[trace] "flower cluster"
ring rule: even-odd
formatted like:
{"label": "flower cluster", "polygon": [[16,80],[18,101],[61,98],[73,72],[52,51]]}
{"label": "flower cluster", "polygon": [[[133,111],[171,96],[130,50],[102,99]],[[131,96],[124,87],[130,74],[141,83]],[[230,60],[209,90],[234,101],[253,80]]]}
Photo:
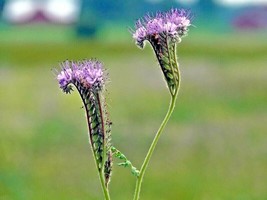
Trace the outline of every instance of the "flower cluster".
{"label": "flower cluster", "polygon": [[61,64],[62,68],[62,71],[57,75],[57,79],[60,87],[64,92],[69,93],[70,93],[71,89],[70,83],[76,85],[76,83],[82,84],[83,87],[88,88],[101,89],[104,83],[103,74],[103,69],[102,65],[99,61],[93,60],[87,60],[75,62],[76,61],[69,61],[67,60]]}
{"label": "flower cluster", "polygon": [[89,138],[93,153],[97,166],[97,168],[101,176],[105,177],[105,186],[107,187],[111,177],[112,165],[111,138],[111,122],[110,122],[106,106],[105,98],[103,89],[104,85],[104,74],[102,65],[99,61],[95,60],[71,61],[66,61],[61,63],[62,70],[57,73],[57,78],[60,88],[66,93],[70,93],[72,89],[72,85],[75,86],[79,93],[83,102],[87,120],[89,133]]}
{"label": "flower cluster", "polygon": [[148,15],[143,18],[145,19],[139,19],[136,23],[136,29],[133,34],[133,38],[135,39],[136,43],[139,47],[143,48],[145,39],[146,40],[150,41],[156,38],[157,38],[159,34],[165,34],[167,35],[175,41],[180,42],[182,37],[186,35],[188,31],[188,27],[191,25],[190,22],[190,18],[189,13],[182,9],[172,9],[168,12],[164,13],[161,13],[163,12],[157,13],[155,17],[152,17]]}

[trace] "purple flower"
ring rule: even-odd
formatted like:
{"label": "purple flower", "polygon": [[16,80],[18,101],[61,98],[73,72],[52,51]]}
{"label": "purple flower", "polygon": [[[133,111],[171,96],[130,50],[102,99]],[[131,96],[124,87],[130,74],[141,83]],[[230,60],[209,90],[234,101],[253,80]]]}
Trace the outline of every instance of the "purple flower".
{"label": "purple flower", "polygon": [[182,37],[186,36],[188,31],[189,26],[191,26],[191,18],[190,13],[182,9],[172,9],[167,12],[158,12],[153,18],[151,15],[147,15],[142,19],[140,19],[136,22],[135,31],[133,31],[133,37],[136,43],[140,48],[144,48],[144,42],[147,41],[150,43],[156,56],[162,71],[170,92],[172,96],[175,96],[178,91],[180,80],[180,76],[177,62],[176,51],[176,44],[181,42]]}
{"label": "purple flower", "polygon": [[139,46],[143,47],[143,42],[146,38],[147,34],[147,30],[146,29],[142,24],[140,20],[138,22],[137,20],[136,27],[136,31],[133,33],[133,37],[138,45]]}
{"label": "purple flower", "polygon": [[62,70],[62,71],[58,73],[57,78],[60,87],[64,92],[69,93],[72,87],[68,85],[72,83],[76,86],[77,86],[77,84],[81,85],[86,88],[91,89],[101,89],[104,84],[103,72],[103,68],[101,63],[100,62],[95,60],[73,61],[68,61],[68,60],[62,63],[61,62]]}
{"label": "purple flower", "polygon": [[94,85],[95,83],[100,84],[102,84],[103,79],[103,75],[102,66],[100,62],[97,62],[89,60],[84,62],[82,68],[82,72],[80,76],[81,78],[81,80],[85,80],[86,84],[90,87],[90,85]]}
{"label": "purple flower", "polygon": [[178,26],[175,24],[171,22],[166,22],[168,23],[164,24],[164,29],[168,35],[176,36],[174,35],[177,34],[177,30]]}
{"label": "purple flower", "polygon": [[148,21],[146,25],[147,33],[148,35],[152,35],[160,33],[164,31],[164,26],[165,24],[162,18],[160,17],[156,18],[155,18]]}
{"label": "purple flower", "polygon": [[105,177],[105,186],[107,187],[111,177],[112,165],[111,138],[111,125],[106,108],[105,96],[103,91],[104,87],[104,74],[102,65],[99,61],[95,60],[72,61],[68,61],[68,60],[61,63],[62,70],[59,72],[57,72],[57,78],[60,88],[66,93],[70,93],[72,89],[72,86],[75,86],[79,93],[83,103],[86,114],[86,117],[88,125],[89,135],[89,139],[92,149],[94,153],[94,157],[99,173],[101,177]]}
{"label": "purple flower", "polygon": [[147,40],[150,42],[155,39],[160,35],[165,35],[171,38],[172,39],[176,39],[172,41],[181,41],[181,37],[185,36],[188,32],[188,28],[191,24],[190,17],[189,13],[182,9],[171,9],[171,10],[165,13],[157,13],[155,17],[148,16],[150,15],[145,16],[143,20],[138,20],[135,27],[136,29],[133,33],[133,38],[135,39],[136,43],[139,47],[143,48],[144,44],[144,41]]}
{"label": "purple flower", "polygon": [[60,88],[64,88],[65,87],[71,82],[72,78],[72,69],[68,68],[63,68],[63,70],[58,74],[57,79],[59,83],[60,87]]}

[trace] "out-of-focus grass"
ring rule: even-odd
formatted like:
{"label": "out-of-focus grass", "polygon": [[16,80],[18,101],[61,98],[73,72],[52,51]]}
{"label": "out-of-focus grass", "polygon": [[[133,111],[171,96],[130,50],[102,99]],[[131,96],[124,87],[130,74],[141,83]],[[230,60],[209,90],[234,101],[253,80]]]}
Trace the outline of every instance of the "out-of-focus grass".
{"label": "out-of-focus grass", "polygon": [[[103,199],[88,143],[86,126],[82,104],[76,91],[71,95],[64,95],[59,89],[50,69],[57,66],[58,62],[67,59],[82,59],[88,57],[96,57],[103,61],[109,73],[111,81],[108,85],[108,101],[111,118],[114,123],[113,130],[113,143],[127,155],[138,168],[140,166],[146,151],[166,111],[168,104],[168,92],[164,85],[160,71],[150,48],[140,51],[133,44],[107,43],[96,41],[83,41],[77,40],[72,42],[46,43],[2,43],[0,49],[0,199],[71,199]],[[179,46],[178,51],[182,74],[182,83],[176,109],[159,143],[146,175],[142,192],[142,199],[180,199],[213,200],[217,199],[250,200],[267,199],[267,136],[267,106],[266,61],[267,45],[266,41],[256,40],[253,44],[241,37],[218,38],[210,36],[203,40],[193,36],[191,41],[189,37]],[[119,169],[115,164],[113,178],[110,188],[113,199],[123,200],[132,198],[135,181],[128,169]]]}

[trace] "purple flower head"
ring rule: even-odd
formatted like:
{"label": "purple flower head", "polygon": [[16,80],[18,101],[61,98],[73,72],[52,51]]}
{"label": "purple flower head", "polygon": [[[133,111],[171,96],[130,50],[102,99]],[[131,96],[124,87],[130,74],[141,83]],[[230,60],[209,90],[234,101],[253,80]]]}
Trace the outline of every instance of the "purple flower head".
{"label": "purple flower head", "polygon": [[164,31],[164,27],[165,23],[164,23],[162,18],[161,17],[157,17],[157,18],[152,19],[148,21],[147,22],[146,26],[147,32],[148,35],[152,35],[160,33]]}
{"label": "purple flower head", "polygon": [[177,32],[177,27],[179,27],[175,24],[170,22],[168,22],[164,24],[164,29],[168,35],[170,35],[174,36]]}
{"label": "purple flower head", "polygon": [[69,61],[67,60],[61,64],[62,67],[62,71],[58,73],[57,78],[60,87],[64,92],[68,93],[72,90],[70,85],[71,83],[75,85],[75,86],[80,85],[81,85],[86,88],[91,89],[96,89],[98,90],[102,88],[104,84],[103,72],[103,68],[101,63],[100,62],[95,60],[73,61]]}
{"label": "purple flower head", "polygon": [[188,12],[182,9],[171,9],[171,10],[165,13],[157,13],[155,17],[148,16],[150,15],[145,16],[143,20],[138,20],[136,24],[136,28],[133,32],[133,38],[135,39],[136,43],[139,47],[143,48],[143,44],[145,40],[151,41],[156,38],[160,35],[165,35],[171,38],[172,39],[176,39],[172,41],[181,41],[181,37],[185,36],[186,35],[188,31],[188,27],[191,25],[190,16]]}
{"label": "purple flower head", "polygon": [[146,29],[142,24],[140,20],[138,20],[136,24],[136,30],[133,34],[133,37],[138,45],[139,46],[143,47],[143,43],[146,38],[147,34],[147,30]]}
{"label": "purple flower head", "polygon": [[71,82],[72,78],[72,69],[68,68],[63,68],[61,72],[58,74],[57,79],[59,83],[60,87],[60,88],[64,88]]}
{"label": "purple flower head", "polygon": [[94,85],[103,85],[103,76],[102,65],[101,63],[96,61],[88,60],[89,61],[84,61],[81,65],[80,63],[80,68],[81,74],[79,78],[80,78],[80,81],[83,81],[86,86],[90,87]]}

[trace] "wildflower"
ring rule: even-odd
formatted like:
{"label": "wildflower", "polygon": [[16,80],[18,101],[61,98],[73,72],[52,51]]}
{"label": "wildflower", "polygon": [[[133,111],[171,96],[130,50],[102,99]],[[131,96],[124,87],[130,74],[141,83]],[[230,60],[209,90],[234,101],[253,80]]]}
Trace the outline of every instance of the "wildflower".
{"label": "wildflower", "polygon": [[96,60],[84,60],[79,62],[71,61],[66,61],[61,64],[62,68],[62,71],[58,73],[57,78],[60,88],[66,93],[70,93],[72,89],[72,84],[76,87],[82,99],[84,106],[86,112],[89,132],[89,136],[90,142],[99,172],[105,175],[106,186],[109,183],[110,179],[112,163],[111,154],[111,123],[108,117],[105,100],[103,93],[105,79],[102,65],[103,64]]}
{"label": "wildflower", "polygon": [[139,19],[135,24],[136,29],[133,33],[133,37],[140,48],[144,48],[144,42],[147,41],[151,44],[156,55],[163,73],[169,89],[172,96],[174,96],[178,89],[180,78],[176,56],[176,44],[182,41],[182,37],[187,36],[188,28],[191,24],[190,16],[185,10],[181,9],[172,9],[165,13],[160,12],[155,15],[155,18],[148,15],[143,18],[145,19]]}
{"label": "wildflower", "polygon": [[82,86],[92,90],[93,89],[98,90],[102,88],[104,84],[103,72],[102,65],[99,61],[93,60],[87,60],[75,62],[76,61],[69,61],[67,60],[61,64],[62,66],[62,71],[57,75],[57,79],[59,83],[60,88],[66,93],[70,93],[71,88],[70,85],[71,83],[76,86],[78,84]]}
{"label": "wildflower", "polygon": [[159,35],[167,35],[172,38],[175,39],[179,39],[176,41],[181,41],[181,38],[186,35],[188,31],[188,27],[192,24],[190,24],[190,19],[189,15],[185,10],[181,9],[172,9],[168,12],[164,13],[157,13],[155,17],[148,16],[150,15],[145,16],[143,20],[138,20],[136,24],[136,29],[134,33],[133,32],[133,37],[136,41],[136,43],[139,47],[143,48],[143,44],[145,40],[147,40],[152,43],[154,39],[158,38]]}

